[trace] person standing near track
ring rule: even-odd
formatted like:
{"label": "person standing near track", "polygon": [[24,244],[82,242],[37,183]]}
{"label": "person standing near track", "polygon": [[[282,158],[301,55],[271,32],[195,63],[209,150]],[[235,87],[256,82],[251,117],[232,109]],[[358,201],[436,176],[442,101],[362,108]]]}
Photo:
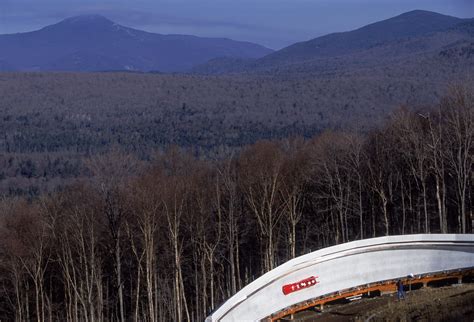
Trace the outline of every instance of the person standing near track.
{"label": "person standing near track", "polygon": [[398,300],[405,299],[405,295],[403,283],[402,282],[399,278],[396,284],[397,288],[397,294]]}

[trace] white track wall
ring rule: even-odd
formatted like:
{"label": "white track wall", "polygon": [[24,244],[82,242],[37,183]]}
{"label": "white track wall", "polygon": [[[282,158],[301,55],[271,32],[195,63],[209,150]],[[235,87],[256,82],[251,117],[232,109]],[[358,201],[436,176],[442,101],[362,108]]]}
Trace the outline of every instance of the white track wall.
{"label": "white track wall", "polygon": [[[205,322],[216,321],[257,321],[297,303],[342,290],[381,281],[405,277],[410,274],[419,275],[474,267],[474,235],[443,234],[391,236],[357,241],[326,248],[298,257],[283,264],[252,282],[237,293],[207,318]],[[283,294],[282,289],[283,285],[297,282],[311,276],[318,276],[318,284],[287,295]]]}

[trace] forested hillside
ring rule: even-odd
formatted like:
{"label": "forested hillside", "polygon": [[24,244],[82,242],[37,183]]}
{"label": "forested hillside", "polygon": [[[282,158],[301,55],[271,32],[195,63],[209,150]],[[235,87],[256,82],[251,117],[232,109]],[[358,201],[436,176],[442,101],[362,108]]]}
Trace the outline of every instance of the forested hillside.
{"label": "forested hillside", "polygon": [[310,137],[326,129],[350,129],[365,132],[379,125],[388,114],[401,104],[420,107],[434,104],[445,92],[450,83],[472,84],[472,70],[455,61],[465,58],[454,50],[445,52],[445,57],[426,65],[426,74],[416,75],[416,70],[407,75],[395,68],[389,71],[373,69],[359,70],[357,74],[352,74],[314,78],[300,77],[285,79],[274,77],[211,77],[176,75],[117,73],[76,74],[72,73],[0,73],[0,134],[0,192],[36,196],[41,191],[49,191],[78,177],[91,176],[82,163],[82,159],[117,146],[147,161],[153,153],[174,145],[178,145],[201,157],[222,157],[241,147],[261,139],[284,138],[294,136]]}
{"label": "forested hillside", "polygon": [[[391,234],[473,231],[474,95],[473,87],[455,87],[436,103],[422,111],[409,107],[396,109],[384,124],[363,134],[329,130],[306,139],[261,140],[219,160],[200,159],[177,148],[171,148],[156,155],[145,165],[133,154],[115,149],[108,153],[91,155],[83,163],[91,177],[57,192],[28,201],[23,198],[3,198],[0,203],[0,320],[145,321],[201,321],[224,300],[255,278],[279,264],[298,255],[341,242]],[[12,137],[22,137],[35,121],[55,128],[66,122],[80,135],[94,130],[100,115],[120,117],[120,105],[93,113],[100,105],[101,99],[93,96],[81,96],[81,86],[71,87],[65,93],[95,102],[82,110],[52,108],[50,119],[33,119],[28,116],[53,102],[59,106],[72,96],[50,95],[57,87],[66,88],[70,76],[80,85],[81,75],[67,75],[56,83],[35,81],[45,75],[22,75],[23,85],[40,87],[38,96],[48,93],[42,100],[30,100],[24,116],[3,124],[21,122],[25,127],[17,127]],[[59,149],[70,136],[58,134],[36,151]],[[231,99],[240,92],[234,83],[227,83]],[[179,90],[170,87],[161,94],[173,96],[192,87]],[[153,78],[146,76],[149,82],[139,82],[139,88],[147,88]],[[138,76],[114,75],[136,81]],[[73,144],[71,150],[80,151],[80,144]],[[252,86],[265,88],[265,81]],[[194,108],[186,102],[183,111]],[[9,148],[24,149],[20,143]]]}

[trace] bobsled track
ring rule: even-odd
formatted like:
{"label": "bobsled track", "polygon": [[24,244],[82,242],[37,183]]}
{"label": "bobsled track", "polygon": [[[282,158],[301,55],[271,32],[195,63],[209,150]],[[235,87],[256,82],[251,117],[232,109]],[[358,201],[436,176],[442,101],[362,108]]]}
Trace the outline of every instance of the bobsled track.
{"label": "bobsled track", "polygon": [[224,303],[207,318],[205,322],[218,321],[248,321],[263,320],[274,321],[299,311],[339,299],[375,291],[394,291],[396,282],[399,278],[406,284],[426,284],[431,281],[456,278],[460,281],[465,276],[474,275],[474,234],[422,234],[418,235],[391,236],[355,241],[326,248],[292,259],[260,277],[242,289]]}

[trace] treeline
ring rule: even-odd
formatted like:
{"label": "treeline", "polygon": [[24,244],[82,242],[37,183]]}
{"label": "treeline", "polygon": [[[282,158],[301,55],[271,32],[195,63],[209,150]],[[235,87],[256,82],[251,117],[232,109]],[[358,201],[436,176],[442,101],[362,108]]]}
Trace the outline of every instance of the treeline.
{"label": "treeline", "polygon": [[5,198],[0,205],[0,320],[11,321],[106,321],[112,320],[155,321],[201,321],[224,301],[252,280],[291,258],[324,247],[353,240],[393,234],[430,233],[467,233],[473,231],[474,93],[455,87],[435,108],[423,112],[402,108],[396,111],[384,127],[363,136],[340,132],[326,132],[310,140],[290,139],[279,141],[261,141],[224,160],[201,160],[175,148],[159,155],[145,168],[133,156],[115,151],[88,160],[87,166],[93,177],[92,181],[75,184],[54,195],[43,196],[33,201]]}

